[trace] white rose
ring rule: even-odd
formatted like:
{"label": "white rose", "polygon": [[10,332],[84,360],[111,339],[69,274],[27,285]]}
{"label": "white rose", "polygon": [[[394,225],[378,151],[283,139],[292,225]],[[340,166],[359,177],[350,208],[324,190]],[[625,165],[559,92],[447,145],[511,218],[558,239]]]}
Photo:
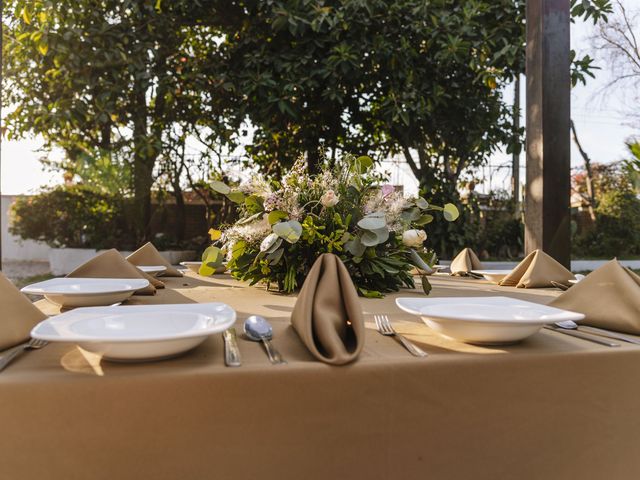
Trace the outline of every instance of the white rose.
{"label": "white rose", "polygon": [[334,190],[329,190],[325,192],[321,198],[321,204],[325,207],[332,207],[336,205],[339,201],[339,196],[335,194]]}
{"label": "white rose", "polygon": [[422,246],[423,242],[427,239],[427,233],[423,230],[412,229],[404,232],[402,236],[402,240],[404,245],[410,247],[417,247]]}

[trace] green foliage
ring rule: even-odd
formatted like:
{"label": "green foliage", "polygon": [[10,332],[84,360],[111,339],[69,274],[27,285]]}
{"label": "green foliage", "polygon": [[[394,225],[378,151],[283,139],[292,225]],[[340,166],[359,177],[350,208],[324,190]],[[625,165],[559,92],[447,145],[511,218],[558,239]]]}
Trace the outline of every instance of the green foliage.
{"label": "green foliage", "polygon": [[86,186],[76,186],[68,188],[59,187],[32,197],[20,197],[12,207],[10,232],[22,238],[42,241],[53,247],[84,248],[116,248],[129,250],[135,247],[135,239],[127,228],[125,217],[126,206],[118,196],[98,191]]}
{"label": "green foliage", "polygon": [[[222,250],[230,253],[228,267],[236,278],[254,283],[260,282],[273,283],[281,290],[290,293],[302,284],[315,260],[323,253],[334,253],[342,259],[360,293],[368,297],[380,297],[386,292],[398,290],[401,286],[414,287],[414,282],[410,272],[414,266],[425,269],[425,261],[432,264],[435,259],[433,254],[425,250],[423,244],[427,237],[414,221],[423,219],[427,211],[442,211],[445,220],[452,221],[458,217],[457,207],[449,203],[444,207],[430,205],[424,198],[406,199],[388,185],[381,188],[379,175],[372,172],[362,159],[346,155],[332,167],[324,165],[319,175],[311,175],[305,170],[303,161],[297,162],[290,173],[279,182],[268,183],[256,178],[242,189],[259,199],[250,205],[239,205],[241,220],[225,230],[221,242]],[[429,282],[422,282],[425,292],[429,292]],[[418,211],[416,217],[407,214]],[[217,190],[225,190],[218,185]]]}
{"label": "green foliage", "polygon": [[620,257],[640,254],[640,201],[632,190],[611,190],[604,193],[600,196],[598,205],[596,209],[596,221],[593,227],[580,235],[575,240],[575,254],[590,257]]}

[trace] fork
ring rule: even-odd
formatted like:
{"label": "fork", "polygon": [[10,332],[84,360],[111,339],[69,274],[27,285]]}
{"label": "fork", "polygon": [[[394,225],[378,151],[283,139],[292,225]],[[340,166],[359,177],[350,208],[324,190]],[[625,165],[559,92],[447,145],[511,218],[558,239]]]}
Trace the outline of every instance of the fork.
{"label": "fork", "polygon": [[8,353],[0,357],[0,372],[6,368],[11,362],[21,354],[28,350],[36,350],[41,348],[47,345],[49,343],[47,341],[35,339],[31,339],[27,342],[22,344],[15,347]]}
{"label": "fork", "polygon": [[409,352],[414,356],[423,357],[427,356],[428,354],[416,346],[404,337],[396,332],[392,326],[387,315],[374,315],[374,319],[378,330],[382,335],[396,337]]}

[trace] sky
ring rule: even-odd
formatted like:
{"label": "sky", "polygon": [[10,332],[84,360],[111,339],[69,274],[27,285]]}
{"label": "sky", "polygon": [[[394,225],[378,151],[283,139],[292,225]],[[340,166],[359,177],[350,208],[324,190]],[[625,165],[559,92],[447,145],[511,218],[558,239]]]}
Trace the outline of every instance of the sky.
{"label": "sky", "polygon": [[[605,97],[598,94],[612,79],[604,62],[600,59],[596,62],[603,69],[596,71],[596,79],[589,79],[586,86],[578,85],[573,89],[571,98],[572,114],[579,138],[585,150],[594,162],[607,163],[625,158],[625,140],[634,135],[640,134],[640,128],[635,129],[628,125],[628,120],[625,115],[625,106],[622,93],[612,94]],[[2,168],[1,173],[1,182],[2,194],[24,194],[35,193],[43,186],[62,183],[61,173],[44,171],[38,159],[43,155],[38,150],[43,143],[37,139],[20,141],[2,142],[1,151]],[[511,171],[506,166],[511,164],[511,156],[503,152],[497,152],[491,159],[488,166],[479,172],[484,181],[477,189],[487,191],[493,188],[508,188]],[[588,39],[594,28],[591,23],[578,22],[571,27],[572,46],[579,54],[590,53],[590,43]],[[405,184],[405,191],[412,194],[417,187],[417,183],[411,174],[407,165],[389,162],[382,166],[393,174],[391,179],[394,183]],[[572,166],[579,166],[583,161],[575,147],[572,143]],[[521,155],[521,179],[524,179],[525,158]],[[505,94],[510,100],[513,96],[512,89],[507,89]],[[524,107],[526,101],[523,88],[521,104]]]}

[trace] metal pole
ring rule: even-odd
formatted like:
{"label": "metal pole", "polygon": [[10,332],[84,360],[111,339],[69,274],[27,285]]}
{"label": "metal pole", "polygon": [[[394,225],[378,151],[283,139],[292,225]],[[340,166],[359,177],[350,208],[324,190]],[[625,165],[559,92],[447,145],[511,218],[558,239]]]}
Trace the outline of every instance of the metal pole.
{"label": "metal pole", "polygon": [[[0,28],[3,30],[0,30],[0,218],[1,220],[2,212],[2,161],[1,152],[3,132],[2,128],[3,124],[2,119],[2,105],[3,101],[2,96],[3,66],[3,53],[4,37],[3,14],[3,6],[4,8],[3,0],[0,0]],[[0,271],[2,271],[2,236],[4,232],[0,228]]]}
{"label": "metal pole", "polygon": [[525,229],[525,251],[529,252],[535,249],[542,249],[565,266],[570,267],[570,38],[570,19],[569,12],[570,0],[528,0],[526,10],[527,33],[526,60],[527,118]]}
{"label": "metal pole", "polygon": [[520,154],[518,142],[518,131],[520,127],[520,75],[517,74],[514,85],[513,121],[514,135],[514,150],[512,156],[512,188],[514,204],[514,215],[516,219],[519,219],[521,214],[520,195]]}

